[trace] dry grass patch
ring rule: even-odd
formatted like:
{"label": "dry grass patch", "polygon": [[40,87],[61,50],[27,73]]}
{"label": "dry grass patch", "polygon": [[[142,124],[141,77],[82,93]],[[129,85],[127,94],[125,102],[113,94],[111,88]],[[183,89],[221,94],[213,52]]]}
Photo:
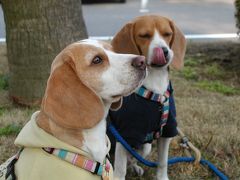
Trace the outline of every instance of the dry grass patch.
{"label": "dry grass patch", "polygon": [[7,54],[6,45],[4,45],[0,44],[0,74],[5,74],[9,72],[7,57]]}
{"label": "dry grass patch", "polygon": [[[179,125],[190,138],[200,149],[203,154],[203,157],[212,161],[231,177],[233,178],[240,177],[240,170],[239,168],[240,136],[238,135],[239,131],[240,123],[239,119],[240,115],[239,107],[240,107],[240,95],[228,96],[217,93],[212,93],[207,91],[203,91],[199,92],[199,89],[191,87],[191,85],[185,86],[184,90],[180,91],[181,86],[176,85],[180,82],[175,82],[177,110],[178,114],[178,121]],[[186,91],[190,92],[192,93],[186,93]]]}
{"label": "dry grass patch", "polygon": [[16,137],[15,135],[10,135],[12,136],[0,136],[0,154],[1,152],[0,159],[0,164],[2,163],[13,155],[17,152],[19,148],[13,144],[14,141]]}
{"label": "dry grass patch", "polygon": [[[31,114],[35,111],[35,109],[31,109],[18,107],[12,107],[10,108],[0,108],[0,157],[0,164],[17,152],[18,148],[19,147],[14,146],[14,141],[20,128],[24,126],[30,118]],[[10,131],[8,130],[9,126],[13,128]]]}
{"label": "dry grass patch", "polygon": [[0,108],[7,107],[11,107],[12,106],[12,102],[9,100],[8,91],[6,90],[1,90],[0,88]]}
{"label": "dry grass patch", "polygon": [[14,107],[10,108],[4,108],[0,109],[0,127],[2,127],[6,126],[10,124],[14,124],[15,123],[21,125],[19,126],[23,126],[29,120],[31,115],[34,111],[35,109],[26,108],[22,107]]}

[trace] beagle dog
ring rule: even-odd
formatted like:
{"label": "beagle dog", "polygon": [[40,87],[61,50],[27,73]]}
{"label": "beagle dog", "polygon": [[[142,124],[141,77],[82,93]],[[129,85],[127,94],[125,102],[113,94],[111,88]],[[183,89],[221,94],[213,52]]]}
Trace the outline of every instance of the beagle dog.
{"label": "beagle dog", "polygon": [[[113,52],[110,44],[92,40],[83,40],[68,46],[58,54],[52,64],[50,76],[48,80],[40,111],[34,113],[31,119],[22,130],[16,139],[15,144],[23,148],[21,152],[8,162],[5,168],[1,168],[2,173],[4,169],[8,172],[14,169],[12,176],[20,180],[64,180],[68,179],[75,180],[83,179],[96,180],[102,179],[107,180],[113,179],[112,167],[106,157],[110,148],[110,143],[106,133],[106,116],[110,107],[117,110],[121,105],[122,101],[121,97],[129,94],[141,84],[146,74],[146,70],[145,57],[131,54],[118,54]],[[2,175],[2,179],[7,179],[8,177]]]}
{"label": "beagle dog", "polygon": [[[167,169],[168,151],[171,138],[177,135],[176,111],[173,96],[173,92],[169,78],[169,67],[170,65],[177,69],[182,68],[186,47],[186,41],[184,35],[175,24],[174,22],[165,17],[154,15],[144,15],[146,16],[141,16],[128,23],[116,34],[111,43],[115,51],[119,53],[129,53],[146,56],[147,62],[148,75],[144,81],[142,86],[130,96],[124,98],[122,107],[118,111],[109,113],[110,119],[125,140],[134,148],[141,152],[143,157],[145,157],[151,152],[151,143],[153,139],[157,139],[158,149],[158,159],[159,165],[156,176],[158,180],[168,180]],[[128,159],[130,162],[130,167],[134,169],[138,175],[143,175],[143,169],[131,158],[129,158],[128,154],[121,144],[117,141],[115,150],[114,177],[121,180],[125,179]]]}

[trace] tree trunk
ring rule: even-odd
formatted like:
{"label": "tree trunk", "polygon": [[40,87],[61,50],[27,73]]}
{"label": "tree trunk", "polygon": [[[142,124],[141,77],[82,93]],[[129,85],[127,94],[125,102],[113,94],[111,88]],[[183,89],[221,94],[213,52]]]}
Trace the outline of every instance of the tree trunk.
{"label": "tree trunk", "polygon": [[81,4],[81,0],[11,0],[1,0],[4,13],[4,17],[6,25],[6,38],[8,55],[8,59],[10,71],[9,88],[9,92],[10,96],[15,102],[26,105],[35,105],[40,103],[46,86],[46,82],[49,75],[51,62],[54,58],[64,47],[72,42],[85,38],[87,38],[87,34],[85,25],[82,14]]}

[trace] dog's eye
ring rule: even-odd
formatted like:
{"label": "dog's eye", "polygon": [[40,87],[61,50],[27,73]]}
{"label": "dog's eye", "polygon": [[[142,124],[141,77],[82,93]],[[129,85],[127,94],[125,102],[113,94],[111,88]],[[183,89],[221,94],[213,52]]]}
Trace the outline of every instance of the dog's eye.
{"label": "dog's eye", "polygon": [[139,37],[142,38],[148,39],[151,38],[151,35],[147,33],[145,34],[139,34]]}
{"label": "dog's eye", "polygon": [[164,37],[168,37],[172,35],[172,32],[167,32],[163,34]]}
{"label": "dog's eye", "polygon": [[92,64],[99,64],[103,62],[103,59],[101,57],[97,56],[92,60]]}

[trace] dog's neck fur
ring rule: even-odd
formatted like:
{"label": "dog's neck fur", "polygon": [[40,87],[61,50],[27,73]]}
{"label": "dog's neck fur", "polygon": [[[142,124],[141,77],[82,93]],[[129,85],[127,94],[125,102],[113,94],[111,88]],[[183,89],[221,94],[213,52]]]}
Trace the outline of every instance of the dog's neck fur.
{"label": "dog's neck fur", "polygon": [[161,69],[157,68],[153,68],[151,66],[148,72],[148,75],[144,81],[143,84],[147,89],[159,94],[163,95],[167,89],[168,87],[169,82],[168,67],[162,67]]}
{"label": "dog's neck fur", "polygon": [[94,159],[95,160],[101,163],[103,162],[108,152],[106,136],[106,118],[110,105],[110,103],[104,103],[105,106],[104,111],[104,116],[102,120],[95,126],[93,128],[87,129],[81,129],[77,130],[67,129],[62,127],[58,125],[53,121],[41,110],[37,120],[37,125],[44,130],[58,139],[68,144],[85,151],[89,153]]}
{"label": "dog's neck fur", "polygon": [[107,143],[106,137],[107,139],[106,132],[106,119],[111,103],[104,103],[105,106],[104,111],[104,116],[102,120],[94,127],[90,129],[87,129],[83,130],[83,134],[84,140],[83,145],[81,149],[82,149],[88,152],[92,155],[95,160],[102,163],[104,160],[109,151],[108,146],[110,147],[110,144],[107,145],[108,141]]}

